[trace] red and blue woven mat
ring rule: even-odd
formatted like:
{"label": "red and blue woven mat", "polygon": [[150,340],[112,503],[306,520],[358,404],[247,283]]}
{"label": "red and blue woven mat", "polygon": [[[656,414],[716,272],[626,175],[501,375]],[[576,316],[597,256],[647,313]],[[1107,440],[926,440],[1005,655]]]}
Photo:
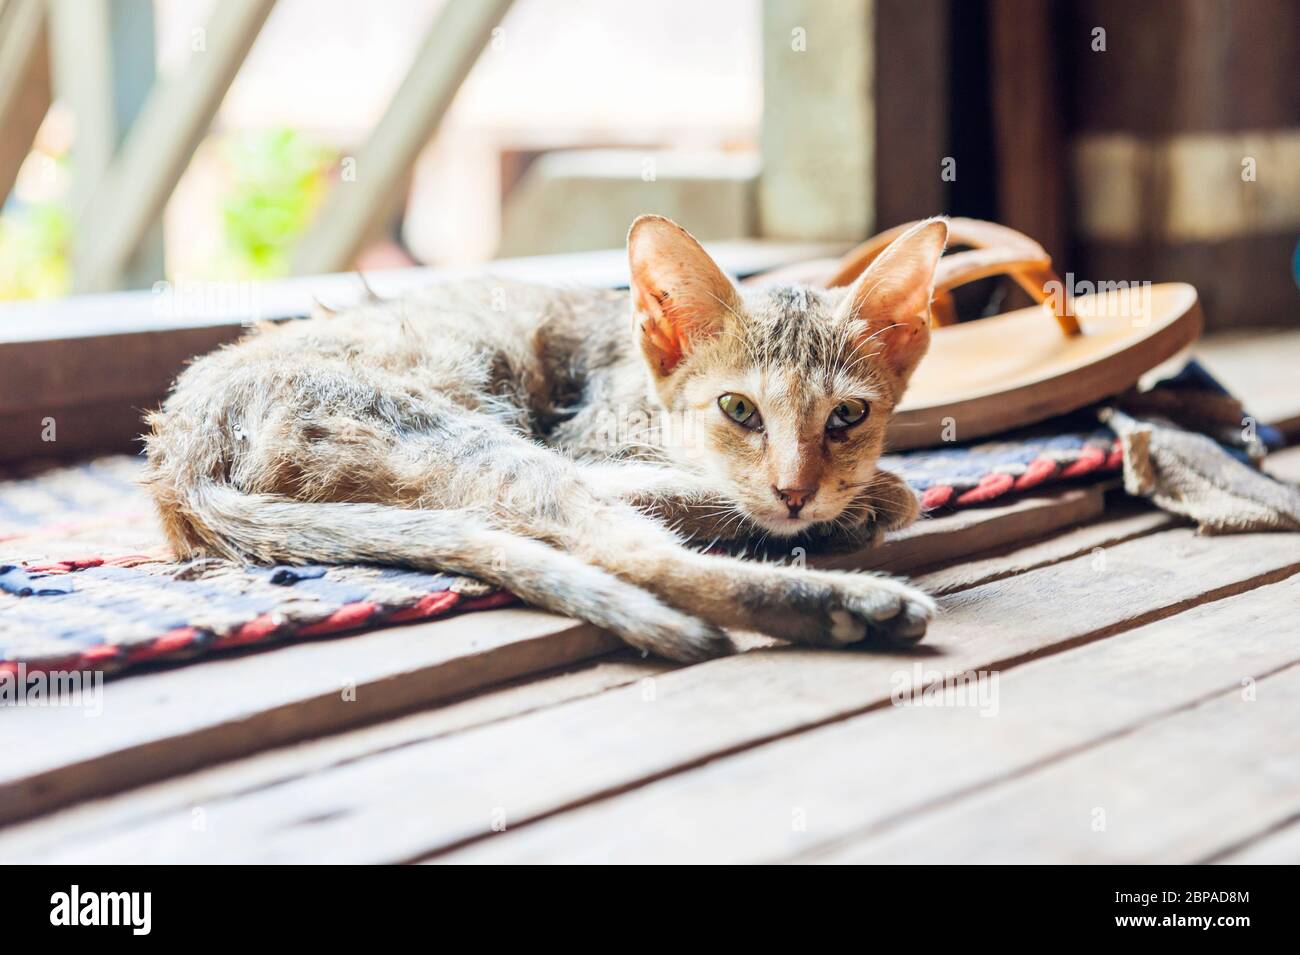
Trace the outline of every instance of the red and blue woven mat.
{"label": "red and blue woven mat", "polygon": [[1082,477],[1096,473],[1118,471],[1123,464],[1119,441],[1111,430],[1101,427],[1092,430],[1037,434],[1030,432],[1011,438],[964,446],[883,455],[880,466],[905,478],[918,493],[925,511],[982,504],[1014,491],[1024,491],[1050,483]]}
{"label": "red and blue woven mat", "polygon": [[136,482],[143,465],[139,459],[121,455],[70,467],[56,467],[0,480],[0,671],[93,669],[113,672],[149,662],[183,659],[214,651],[420,620],[513,602],[513,596],[470,578],[370,566],[240,567],[219,561],[177,562],[170,557],[147,497]]}
{"label": "red and blue woven mat", "polygon": [[[0,670],[96,669],[112,672],[146,663],[195,657],[217,650],[314,637],[503,605],[515,598],[471,578],[378,567],[240,567],[217,561],[175,562],[168,553],[148,499],[137,483],[142,461],[120,455],[83,464],[10,475],[0,481]],[[927,509],[983,503],[1011,492],[1120,467],[1112,432],[1100,429],[888,456],[882,465],[905,477],[918,490]]]}

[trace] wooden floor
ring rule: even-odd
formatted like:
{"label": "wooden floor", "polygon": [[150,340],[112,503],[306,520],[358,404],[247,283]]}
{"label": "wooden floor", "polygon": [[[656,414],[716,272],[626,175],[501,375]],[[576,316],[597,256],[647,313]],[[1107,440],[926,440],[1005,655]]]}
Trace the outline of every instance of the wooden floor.
{"label": "wooden floor", "polygon": [[[855,562],[910,574],[942,599],[943,612],[917,652],[818,651],[769,646],[689,668],[638,658],[590,627],[524,609],[494,611],[159,670],[108,682],[99,716],[76,709],[12,709],[0,721],[0,862],[515,862],[519,861],[1300,862],[1300,534],[1202,538],[1169,516],[1107,494],[1098,484],[928,521]],[[1300,448],[1269,459],[1276,475],[1300,483]]]}

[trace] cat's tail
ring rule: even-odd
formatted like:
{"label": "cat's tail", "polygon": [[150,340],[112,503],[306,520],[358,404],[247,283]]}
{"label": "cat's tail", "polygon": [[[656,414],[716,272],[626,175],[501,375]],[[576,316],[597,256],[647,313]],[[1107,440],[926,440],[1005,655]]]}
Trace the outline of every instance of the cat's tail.
{"label": "cat's tail", "polygon": [[676,660],[695,661],[731,652],[734,648],[725,633],[707,622],[666,605],[652,593],[544,543],[495,528],[474,511],[410,509],[363,503],[309,503],[273,495],[244,493],[226,485],[204,482],[187,490],[176,514],[160,503],[172,531],[178,518],[184,522],[185,537],[197,550],[246,563],[378,563],[465,574],[508,589],[529,604],[588,621],[613,632],[633,646]]}

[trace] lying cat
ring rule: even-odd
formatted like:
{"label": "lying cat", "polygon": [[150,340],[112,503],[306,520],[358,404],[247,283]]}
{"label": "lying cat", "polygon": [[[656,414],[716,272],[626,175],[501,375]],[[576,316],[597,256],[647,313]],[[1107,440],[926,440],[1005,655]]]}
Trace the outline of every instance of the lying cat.
{"label": "lying cat", "polygon": [[192,364],[148,424],[149,483],[171,543],[180,556],[212,555],[248,562],[392,563],[471,575],[507,588],[529,603],[604,626],[636,647],[678,660],[700,660],[732,649],[724,628],[755,630],[800,643],[838,647],[875,635],[904,645],[922,638],[934,605],[926,595],[894,579],[870,573],[822,571],[702,552],[689,546],[727,536],[799,539],[822,529],[877,532],[912,521],[918,503],[902,481],[876,467],[889,417],[926,348],[934,271],[948,236],[944,220],[923,222],[898,239],[851,288],[827,291],[801,287],[737,288],[690,235],[668,219],[643,215],[629,230],[630,293],[559,288],[484,280],[448,282],[397,300],[265,328]]}

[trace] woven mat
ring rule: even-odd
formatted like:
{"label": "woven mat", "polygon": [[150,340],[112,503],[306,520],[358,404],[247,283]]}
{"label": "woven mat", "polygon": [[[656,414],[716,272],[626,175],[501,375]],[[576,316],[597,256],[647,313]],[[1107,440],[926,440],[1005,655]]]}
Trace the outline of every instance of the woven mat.
{"label": "woven mat", "polygon": [[1020,432],[1014,437],[970,445],[883,455],[880,462],[881,468],[901,475],[919,493],[925,511],[983,504],[1007,494],[1098,473],[1119,471],[1122,465],[1122,451],[1118,439],[1109,428],[1099,427],[1065,432],[1043,429]]}
{"label": "woven mat", "polygon": [[183,659],[225,649],[438,617],[449,613],[504,605],[515,598],[478,581],[454,575],[421,573],[397,568],[323,566],[246,568],[210,560],[179,562],[171,558],[147,496],[135,483],[143,468],[140,459],[120,455],[70,467],[32,468],[0,482],[0,670],[100,669],[110,673],[151,661]]}
{"label": "woven mat", "polygon": [[[29,467],[0,479],[0,671],[95,669],[112,672],[149,662],[191,658],[222,649],[339,633],[507,604],[515,598],[468,577],[364,566],[245,568],[214,560],[176,562],[169,554],[149,500],[137,483],[143,465],[139,458],[118,455],[73,466]],[[1114,434],[1100,429],[888,456],[882,464],[912,482],[927,509],[971,506],[1013,492],[1120,466]]]}

